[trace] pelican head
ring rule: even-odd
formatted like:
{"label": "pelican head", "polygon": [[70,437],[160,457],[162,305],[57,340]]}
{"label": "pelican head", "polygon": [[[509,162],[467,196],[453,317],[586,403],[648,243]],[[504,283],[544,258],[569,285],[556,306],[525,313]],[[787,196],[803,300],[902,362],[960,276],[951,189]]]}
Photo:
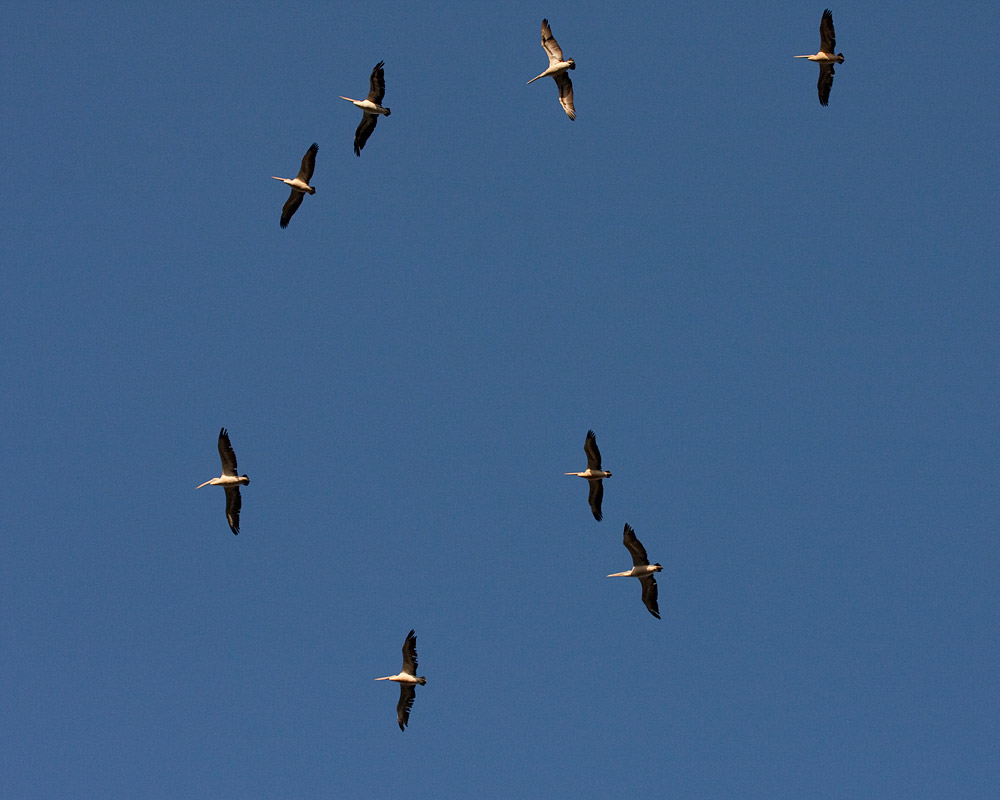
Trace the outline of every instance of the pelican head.
{"label": "pelican head", "polygon": [[569,69],[571,70],[575,70],[576,65],[574,59],[568,59]]}
{"label": "pelican head", "polygon": [[656,569],[652,571],[661,571],[663,568],[661,564],[657,563],[653,564],[655,565],[651,565]]}
{"label": "pelican head", "polygon": [[838,63],[843,63],[845,60],[843,53],[838,53],[837,55]]}
{"label": "pelican head", "polygon": [[314,195],[316,193],[316,189],[314,187],[310,187],[308,190],[308,192],[310,195]]}
{"label": "pelican head", "polygon": [[386,107],[384,109],[384,114],[385,116],[389,116],[391,113],[390,109]]}
{"label": "pelican head", "polygon": [[245,485],[249,485],[250,481],[249,476],[245,474],[241,476],[245,483]]}
{"label": "pelican head", "polygon": [[609,471],[605,471],[605,477],[611,477],[612,475],[613,474]]}

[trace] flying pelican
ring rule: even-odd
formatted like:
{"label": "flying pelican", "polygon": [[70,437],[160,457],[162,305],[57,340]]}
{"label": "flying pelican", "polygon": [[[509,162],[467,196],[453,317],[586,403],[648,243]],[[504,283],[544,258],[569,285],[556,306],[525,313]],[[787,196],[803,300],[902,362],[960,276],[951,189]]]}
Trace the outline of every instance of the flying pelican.
{"label": "flying pelican", "polygon": [[247,475],[238,476],[237,467],[237,460],[228,435],[226,428],[222,428],[219,435],[218,446],[222,464],[222,473],[221,477],[211,479],[196,487],[197,489],[207,485],[220,485],[225,488],[226,500],[226,513],[230,528],[236,536],[239,532],[239,519],[241,504],[240,484],[249,484],[250,480]]}
{"label": "flying pelican", "polygon": [[342,96],[339,97],[350,102],[363,111],[363,117],[355,132],[354,151],[358,157],[375,128],[377,123],[378,115],[383,114],[388,117],[391,113],[390,109],[381,105],[385,92],[384,61],[380,61],[373,69],[370,78],[370,91],[366,99],[361,101]]}
{"label": "flying pelican", "polygon": [[811,61],[819,63],[820,67],[819,79],[817,84],[819,101],[822,106],[827,106],[834,79],[834,63],[844,63],[845,58],[842,53],[835,54],[836,40],[832,13],[829,9],[825,9],[822,16],[820,25],[821,43],[819,52],[814,55],[799,55],[794,58],[805,58]]}
{"label": "flying pelican", "polygon": [[549,66],[544,72],[527,82],[528,84],[546,76],[552,76],[558,86],[560,102],[566,114],[571,120],[575,120],[576,115],[574,107],[572,83],[567,73],[568,70],[575,70],[575,63],[573,59],[564,60],[562,50],[553,36],[547,20],[543,19],[541,26],[541,44],[549,57]]}
{"label": "flying pelican", "polygon": [[650,565],[645,548],[638,540],[631,526],[626,523],[624,528],[623,537],[624,546],[631,552],[634,567],[631,570],[608,575],[607,577],[634,577],[639,579],[642,585],[642,601],[651,614],[658,619],[661,619],[658,607],[657,598],[658,590],[655,578],[655,572],[662,570],[662,566],[658,563]]}
{"label": "flying pelican", "polygon": [[418,659],[416,651],[416,640],[415,631],[411,630],[408,634],[402,647],[403,663],[399,674],[377,678],[375,680],[387,680],[396,682],[400,684],[400,698],[396,708],[398,725],[403,732],[408,723],[410,710],[415,699],[415,685],[426,685],[426,678],[422,676],[416,676],[418,665]]}
{"label": "flying pelican", "polygon": [[603,484],[602,479],[612,477],[612,472],[601,469],[601,456],[596,441],[595,433],[589,429],[585,442],[585,452],[587,456],[587,469],[582,472],[567,472],[563,474],[577,476],[588,479],[589,485],[589,502],[594,518],[598,521],[603,520],[601,507],[603,496]]}
{"label": "flying pelican", "polygon": [[308,185],[313,174],[318,145],[314,142],[303,157],[300,170],[296,178],[290,179],[272,176],[275,179],[283,182],[292,188],[291,194],[283,207],[280,222],[280,228],[286,228],[292,216],[302,203],[305,193],[315,194],[316,189]]}

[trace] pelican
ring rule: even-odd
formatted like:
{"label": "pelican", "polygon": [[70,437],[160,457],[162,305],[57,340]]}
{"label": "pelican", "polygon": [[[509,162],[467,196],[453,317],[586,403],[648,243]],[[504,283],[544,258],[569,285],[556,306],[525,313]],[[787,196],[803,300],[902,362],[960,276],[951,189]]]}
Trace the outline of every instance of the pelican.
{"label": "pelican", "polygon": [[585,452],[587,456],[587,469],[582,472],[567,472],[563,474],[582,477],[587,479],[589,483],[589,502],[594,518],[598,521],[603,520],[601,507],[603,496],[603,484],[602,479],[612,477],[612,472],[601,469],[601,456],[596,441],[595,433],[589,429],[585,442]]}
{"label": "pelican", "polygon": [[822,16],[820,25],[821,43],[819,52],[814,55],[799,55],[794,58],[805,58],[811,61],[819,63],[820,67],[819,79],[817,84],[819,101],[822,106],[827,106],[834,79],[834,63],[844,63],[845,58],[842,53],[835,54],[836,40],[832,13],[829,9],[825,9]]}
{"label": "pelican", "polygon": [[606,577],[634,577],[639,579],[642,586],[642,601],[651,614],[658,619],[661,619],[658,607],[657,598],[658,590],[654,572],[662,571],[662,566],[658,563],[650,565],[645,548],[638,540],[631,526],[626,523],[624,527],[623,538],[624,545],[631,553],[634,567],[628,571],[610,574]]}
{"label": "pelican", "polygon": [[560,102],[566,114],[571,120],[575,120],[576,115],[574,107],[572,82],[567,74],[568,70],[575,70],[575,63],[573,59],[564,60],[562,50],[553,36],[547,20],[543,19],[541,26],[541,44],[549,57],[549,66],[544,72],[527,82],[529,84],[545,76],[552,76],[558,86]]}
{"label": "pelican", "polygon": [[355,132],[354,151],[358,157],[375,128],[380,114],[387,116],[391,114],[390,109],[381,105],[385,92],[384,67],[384,61],[380,61],[373,69],[370,78],[370,91],[366,99],[361,101],[342,96],[339,98],[350,102],[363,111],[363,117]]}
{"label": "pelican", "polygon": [[415,630],[410,630],[402,646],[403,662],[400,673],[375,679],[376,681],[385,680],[393,681],[400,684],[400,698],[396,708],[398,725],[403,732],[408,723],[410,710],[415,699],[415,685],[426,685],[426,678],[422,676],[417,677],[418,660],[416,649],[416,641]]}
{"label": "pelican", "polygon": [[220,485],[225,488],[226,500],[226,513],[230,528],[235,535],[239,535],[239,518],[241,507],[241,497],[239,485],[243,484],[248,485],[251,479],[246,475],[238,476],[237,467],[237,460],[228,435],[226,428],[222,428],[219,435],[218,446],[222,464],[222,475],[217,478],[213,478],[195,488],[199,489],[207,485]]}
{"label": "pelican", "polygon": [[305,193],[315,194],[316,189],[308,185],[313,174],[318,145],[314,142],[303,157],[300,170],[296,178],[288,179],[275,176],[271,176],[293,188],[292,192],[283,207],[280,222],[280,228],[286,228],[292,216],[302,203]]}

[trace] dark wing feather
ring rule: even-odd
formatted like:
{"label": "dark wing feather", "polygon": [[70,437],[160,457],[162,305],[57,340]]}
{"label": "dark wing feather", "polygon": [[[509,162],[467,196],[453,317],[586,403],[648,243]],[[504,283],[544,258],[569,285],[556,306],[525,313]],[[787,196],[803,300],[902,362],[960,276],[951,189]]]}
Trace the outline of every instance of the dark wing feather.
{"label": "dark wing feather", "polygon": [[411,630],[407,636],[402,649],[403,659],[402,671],[415,676],[418,666],[418,659],[416,649],[416,640],[415,631]]}
{"label": "dark wing feather", "polygon": [[601,508],[603,497],[603,481],[599,479],[597,480],[588,480],[589,486],[589,504],[594,517],[597,521],[601,521],[603,517]]}
{"label": "dark wing feather", "polygon": [[585,441],[585,452],[587,456],[587,465],[589,469],[596,470],[601,469],[601,455],[596,442],[596,434],[591,430],[588,431]]}
{"label": "dark wing feather", "polygon": [[654,576],[651,574],[640,579],[642,586],[642,601],[651,614],[661,620],[657,602],[658,590],[657,584]]}
{"label": "dark wing feather", "polygon": [[297,178],[308,184],[311,179],[314,172],[316,155],[318,151],[318,145],[314,142],[309,148],[303,158],[301,164],[300,171]]}
{"label": "dark wing feather", "polygon": [[834,54],[836,46],[836,39],[832,14],[831,10],[827,9],[823,13],[820,27],[821,41],[820,52]]}
{"label": "dark wing feather", "polygon": [[411,684],[400,684],[400,698],[396,708],[397,714],[397,720],[401,731],[404,731],[408,723],[410,711],[415,699],[415,685]]}
{"label": "dark wing feather", "polygon": [[562,50],[553,36],[550,28],[547,19],[543,19],[541,27],[541,44],[547,53],[550,64],[554,63],[563,62],[563,57]]}
{"label": "dark wing feather", "polygon": [[575,120],[576,116],[573,97],[573,89],[571,80],[567,74],[564,72],[553,76],[559,90],[559,96],[560,102],[566,114],[571,120]]}
{"label": "dark wing feather", "polygon": [[634,529],[630,525],[626,523],[624,527],[623,536],[623,544],[628,549],[632,556],[633,566],[645,566],[649,564],[647,552],[635,535]]}
{"label": "dark wing feather", "polygon": [[290,220],[303,201],[304,193],[293,189],[288,199],[282,209],[282,213],[280,223],[280,228],[286,228]]}
{"label": "dark wing feather", "polygon": [[372,114],[364,113],[361,121],[356,130],[354,144],[354,151],[360,158],[361,152],[372,133],[375,129],[378,119],[378,114]]}
{"label": "dark wing feather", "polygon": [[227,429],[221,428],[218,441],[218,448],[222,464],[222,474],[229,476],[238,476],[236,455],[231,445]]}
{"label": "dark wing feather", "polygon": [[235,535],[239,535],[239,521],[241,506],[241,494],[239,485],[225,487],[226,503],[226,514],[229,525],[232,531]]}
{"label": "dark wing feather", "polygon": [[385,92],[384,67],[384,61],[380,61],[373,69],[370,78],[370,91],[366,99],[380,105],[381,105]]}
{"label": "dark wing feather", "polygon": [[834,79],[835,72],[833,63],[821,63],[818,82],[817,86],[818,90],[819,101],[822,106],[827,106]]}

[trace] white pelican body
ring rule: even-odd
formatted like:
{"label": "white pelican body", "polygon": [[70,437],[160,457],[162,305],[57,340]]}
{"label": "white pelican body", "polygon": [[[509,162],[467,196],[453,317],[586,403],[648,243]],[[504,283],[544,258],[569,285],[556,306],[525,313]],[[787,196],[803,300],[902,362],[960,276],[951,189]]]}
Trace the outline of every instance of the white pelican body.
{"label": "white pelican body", "polygon": [[380,61],[373,69],[370,78],[370,92],[365,100],[355,100],[348,97],[338,96],[351,103],[363,111],[363,117],[355,133],[354,148],[356,155],[360,158],[361,152],[376,126],[379,115],[390,116],[391,110],[381,105],[385,92],[384,61]]}
{"label": "white pelican body", "polygon": [[375,679],[376,681],[387,680],[400,684],[400,697],[397,707],[397,719],[400,730],[404,731],[408,722],[409,714],[415,699],[415,685],[426,685],[426,677],[416,675],[418,664],[415,642],[416,640],[415,631],[411,630],[406,638],[402,649],[403,657],[403,663],[400,673]]}
{"label": "white pelican body", "polygon": [[249,485],[250,479],[246,474],[242,475],[237,475],[237,463],[235,453],[231,445],[227,430],[222,428],[219,435],[218,448],[222,464],[222,475],[206,482],[194,488],[198,489],[208,485],[216,485],[225,487],[227,520],[234,535],[239,535],[239,517],[242,503],[239,485]]}
{"label": "white pelican body", "polygon": [[596,436],[593,431],[589,429],[585,441],[585,449],[588,465],[586,470],[582,472],[566,472],[565,475],[577,476],[589,480],[589,504],[593,515],[597,521],[601,521],[603,517],[601,508],[603,496],[603,486],[602,479],[611,477],[612,473],[601,468],[601,455],[596,443]]}
{"label": "white pelican body", "polygon": [[631,577],[638,578],[642,586],[642,601],[651,614],[658,619],[660,619],[657,600],[658,590],[654,574],[663,569],[659,563],[653,564],[649,563],[646,551],[635,535],[634,530],[626,522],[623,533],[623,543],[632,555],[633,568],[628,571],[610,574],[606,577]]}
{"label": "white pelican body", "polygon": [[292,216],[301,204],[306,193],[313,195],[316,190],[308,184],[314,172],[316,155],[318,151],[318,145],[314,142],[303,157],[298,175],[293,180],[275,176],[271,178],[281,181],[292,188],[292,192],[283,207],[280,222],[280,228],[286,228]]}
{"label": "white pelican body", "polygon": [[834,25],[831,11],[827,8],[823,13],[820,26],[821,44],[820,51],[812,55],[798,55],[793,58],[803,58],[820,64],[820,72],[817,86],[820,105],[827,106],[834,79],[834,64],[843,63],[846,57],[841,53],[835,53],[836,45],[836,39]]}
{"label": "white pelican body", "polygon": [[571,59],[564,59],[562,51],[552,34],[547,19],[543,19],[541,27],[541,44],[549,57],[549,66],[544,72],[527,82],[529,84],[543,77],[550,76],[555,80],[559,91],[560,102],[566,114],[571,120],[575,120],[575,113],[572,83],[567,73],[575,68],[575,61]]}

